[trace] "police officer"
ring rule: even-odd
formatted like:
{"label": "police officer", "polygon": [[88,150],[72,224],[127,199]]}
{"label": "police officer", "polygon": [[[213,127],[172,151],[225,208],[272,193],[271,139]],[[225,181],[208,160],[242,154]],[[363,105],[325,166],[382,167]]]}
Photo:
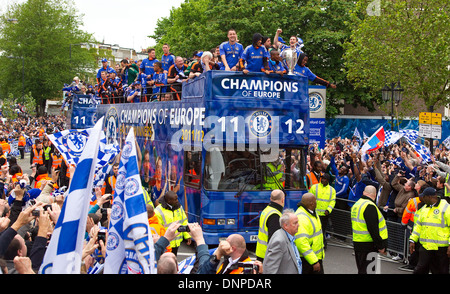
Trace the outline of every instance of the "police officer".
{"label": "police officer", "polygon": [[324,243],[321,222],[319,217],[316,212],[316,207],[317,203],[315,195],[311,193],[307,193],[303,195],[301,200],[295,213],[297,215],[299,222],[298,232],[295,236],[295,243],[301,255],[302,263],[302,274],[323,274]]}
{"label": "police officer", "polygon": [[326,248],[326,235],[325,237],[328,221],[329,215],[334,208],[336,201],[336,192],[334,188],[329,184],[330,180],[330,176],[328,173],[324,173],[320,179],[320,183],[316,184],[312,186],[309,192],[315,195],[317,203],[316,211],[319,216],[321,221],[324,241],[325,246]]}
{"label": "police officer", "polygon": [[[413,274],[428,274],[430,270],[432,274],[449,274],[449,259],[450,249],[449,245],[450,229],[450,211],[448,202],[441,199],[436,195],[436,190],[431,187],[427,187],[421,195],[425,206],[419,209],[417,218],[415,221],[412,235],[410,237],[410,251],[411,253],[418,249],[419,251],[419,258],[418,263],[414,270]],[[419,248],[415,247],[417,242],[421,242]]]}
{"label": "police officer", "polygon": [[366,186],[360,199],[352,206],[351,213],[351,217],[355,258],[358,270],[358,274],[367,274],[367,268],[371,262],[368,258],[369,253],[376,252],[383,254],[386,252],[388,233],[385,220],[378,208],[375,201],[377,194],[376,187],[369,185]]}
{"label": "police officer", "polygon": [[274,232],[280,229],[280,225],[279,220],[282,214],[283,209],[285,204],[285,195],[282,190],[276,189],[271,192],[270,202],[262,212],[260,216],[259,225],[258,238],[256,246],[256,256],[259,261],[263,262],[267,247],[269,241]]}

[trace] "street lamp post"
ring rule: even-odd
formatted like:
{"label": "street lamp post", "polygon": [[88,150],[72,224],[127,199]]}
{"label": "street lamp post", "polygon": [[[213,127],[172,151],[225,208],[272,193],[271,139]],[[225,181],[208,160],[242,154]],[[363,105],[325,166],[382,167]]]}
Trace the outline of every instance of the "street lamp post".
{"label": "street lamp post", "polygon": [[[402,87],[401,89],[400,81],[399,80],[396,86],[396,83],[392,83],[389,87],[386,83],[385,85],[381,91],[382,91],[382,97],[383,101],[387,103],[387,102],[391,101],[391,131],[393,131],[394,121],[393,123],[394,117],[394,102],[396,107],[398,106],[402,98],[402,92],[404,91]],[[397,120],[398,122],[398,117]]]}

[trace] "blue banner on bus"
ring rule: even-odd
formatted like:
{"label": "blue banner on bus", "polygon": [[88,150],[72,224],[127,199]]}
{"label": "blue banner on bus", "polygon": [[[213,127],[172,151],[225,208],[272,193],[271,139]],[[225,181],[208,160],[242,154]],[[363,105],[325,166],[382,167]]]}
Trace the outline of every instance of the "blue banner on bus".
{"label": "blue banner on bus", "polygon": [[104,128],[108,142],[123,143],[129,130],[133,127],[141,159],[140,164],[141,182],[154,204],[158,204],[167,191],[176,191],[180,203],[187,213],[190,222],[198,222],[202,225],[207,244],[218,244],[219,240],[233,232],[241,233],[248,243],[256,241],[260,213],[269,202],[271,191],[278,188],[286,192],[286,207],[296,209],[298,202],[306,191],[306,157],[310,138],[308,81],[303,77],[258,73],[243,74],[239,72],[209,71],[194,79],[183,82],[181,100],[101,105],[97,105],[96,118],[104,117]]}

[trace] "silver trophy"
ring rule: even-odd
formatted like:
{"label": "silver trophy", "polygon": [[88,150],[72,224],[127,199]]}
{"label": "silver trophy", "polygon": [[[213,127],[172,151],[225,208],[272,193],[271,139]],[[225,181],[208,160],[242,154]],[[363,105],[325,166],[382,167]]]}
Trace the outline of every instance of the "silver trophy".
{"label": "silver trophy", "polygon": [[288,69],[288,75],[295,75],[293,71],[297,62],[298,59],[296,51],[290,48],[283,50],[282,55],[282,57]]}

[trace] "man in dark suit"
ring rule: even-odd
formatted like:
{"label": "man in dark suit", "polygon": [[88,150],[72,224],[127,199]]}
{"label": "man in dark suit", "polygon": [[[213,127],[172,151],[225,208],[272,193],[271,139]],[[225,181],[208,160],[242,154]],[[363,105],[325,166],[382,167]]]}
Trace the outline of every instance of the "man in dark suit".
{"label": "man in dark suit", "polygon": [[299,225],[298,222],[298,218],[292,209],[286,209],[280,218],[280,226],[282,227],[273,234],[269,242],[263,264],[263,274],[300,274],[301,272],[302,266],[299,252],[294,242],[294,237],[298,230]]}

